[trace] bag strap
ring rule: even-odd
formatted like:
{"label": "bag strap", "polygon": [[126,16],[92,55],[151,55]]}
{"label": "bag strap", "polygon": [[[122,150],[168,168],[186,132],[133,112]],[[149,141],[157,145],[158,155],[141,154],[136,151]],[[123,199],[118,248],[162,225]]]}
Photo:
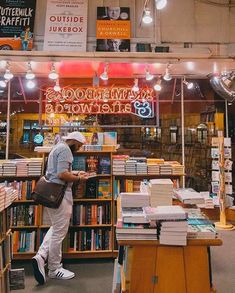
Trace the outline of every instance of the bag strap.
{"label": "bag strap", "polygon": [[[48,163],[48,161],[50,153],[49,151],[47,158],[46,156],[44,167],[43,174],[46,179],[47,179],[46,174]],[[65,185],[64,186],[66,191],[68,184],[69,183],[65,181]]]}

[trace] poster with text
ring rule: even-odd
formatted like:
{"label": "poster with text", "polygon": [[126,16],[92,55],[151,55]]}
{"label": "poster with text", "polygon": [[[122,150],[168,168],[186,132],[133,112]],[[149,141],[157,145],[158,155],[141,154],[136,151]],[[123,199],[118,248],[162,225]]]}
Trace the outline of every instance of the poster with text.
{"label": "poster with text", "polygon": [[97,42],[96,45],[96,50],[99,51],[124,52],[130,51],[130,7],[113,7],[97,7],[96,35]]}
{"label": "poster with text", "polygon": [[0,50],[23,50],[25,51],[32,50],[33,42],[33,35],[35,15],[36,4],[36,0],[0,0]]}
{"label": "poster with text", "polygon": [[82,52],[86,51],[87,35],[87,0],[48,0],[47,2],[46,23],[45,27],[44,46],[44,50],[49,51],[78,51]]}

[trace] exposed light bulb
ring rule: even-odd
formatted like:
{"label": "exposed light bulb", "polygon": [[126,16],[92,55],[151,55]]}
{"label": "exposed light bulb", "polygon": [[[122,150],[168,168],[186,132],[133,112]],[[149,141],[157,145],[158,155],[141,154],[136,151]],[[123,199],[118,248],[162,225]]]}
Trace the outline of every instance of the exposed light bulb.
{"label": "exposed light bulb", "polygon": [[5,88],[7,85],[6,81],[2,80],[0,80],[0,87]]}
{"label": "exposed light bulb", "polygon": [[28,69],[26,74],[25,77],[27,80],[31,80],[35,78],[35,75],[32,71],[31,63],[29,61],[28,65]]}
{"label": "exposed light bulb", "polygon": [[14,76],[8,68],[7,68],[5,72],[4,77],[6,80],[9,80],[13,78]]}
{"label": "exposed light bulb", "polygon": [[25,76],[25,77],[27,80],[31,80],[35,78],[35,74],[31,71],[33,70],[28,70]]}
{"label": "exposed light bulb", "polygon": [[101,79],[104,80],[108,80],[108,74],[105,70],[100,76]]}
{"label": "exposed light bulb", "polygon": [[134,82],[134,86],[133,84],[132,91],[134,92],[138,92],[139,91],[138,80],[139,79],[135,79]]}
{"label": "exposed light bulb", "polygon": [[159,92],[159,90],[160,92],[162,88],[161,84],[161,80],[160,78],[154,86],[154,90]]}
{"label": "exposed light bulb", "polygon": [[151,81],[154,77],[154,75],[150,73],[148,69],[146,71],[146,76],[145,77],[147,81]]}
{"label": "exposed light bulb", "polygon": [[161,91],[162,88],[160,84],[155,84],[154,86],[154,90],[157,91]]}
{"label": "exposed light bulb", "polygon": [[156,8],[156,9],[160,10],[166,7],[167,3],[167,0],[155,0]]}
{"label": "exposed light bulb", "polygon": [[105,81],[107,81],[109,79],[108,74],[108,65],[106,64],[104,68],[104,70],[102,74],[100,76],[101,79]]}
{"label": "exposed light bulb", "polygon": [[27,88],[32,89],[34,88],[36,84],[35,83],[33,80],[28,80],[26,84]]}
{"label": "exposed light bulb", "polygon": [[188,87],[186,88],[190,90],[191,89],[193,89],[194,85],[192,82],[187,82],[184,78],[183,83]]}
{"label": "exposed light bulb", "polygon": [[195,85],[191,82],[188,82],[187,87],[188,89],[192,89],[194,86]]}
{"label": "exposed light bulb", "polygon": [[51,69],[51,70],[48,76],[50,79],[54,80],[58,79],[59,76],[55,69],[55,67],[53,63]]}
{"label": "exposed light bulb", "polygon": [[53,90],[57,92],[61,91],[61,88],[59,84],[59,81],[57,80],[55,85],[53,89],[55,89]]}
{"label": "exposed light bulb", "polygon": [[144,12],[144,14],[142,20],[145,24],[149,24],[152,23],[153,19],[151,15],[151,11],[149,9],[145,9]]}

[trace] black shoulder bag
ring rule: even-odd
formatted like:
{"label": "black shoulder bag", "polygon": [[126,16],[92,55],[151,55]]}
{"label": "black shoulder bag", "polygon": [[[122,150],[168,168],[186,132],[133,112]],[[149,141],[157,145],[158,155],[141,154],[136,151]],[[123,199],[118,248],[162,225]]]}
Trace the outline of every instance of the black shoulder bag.
{"label": "black shoulder bag", "polygon": [[[42,176],[36,183],[35,187],[32,193],[32,197],[34,201],[38,204],[40,204],[46,207],[53,208],[55,209],[59,207],[62,201],[67,187],[67,182],[65,185],[51,182],[47,180],[46,176]],[[47,168],[47,161],[45,165],[44,172],[44,174]]]}

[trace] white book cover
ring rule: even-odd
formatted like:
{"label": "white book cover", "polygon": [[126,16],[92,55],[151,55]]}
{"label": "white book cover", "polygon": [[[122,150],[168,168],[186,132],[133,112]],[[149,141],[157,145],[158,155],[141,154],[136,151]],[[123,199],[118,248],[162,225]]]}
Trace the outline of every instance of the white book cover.
{"label": "white book cover", "polygon": [[220,180],[219,175],[220,174],[219,171],[212,171],[212,181],[219,181]]}
{"label": "white book cover", "polygon": [[231,147],[231,138],[224,138],[224,146],[227,147]]}
{"label": "white book cover", "polygon": [[225,178],[225,182],[231,183],[232,181],[232,172],[225,172],[224,174]]}
{"label": "white book cover", "polygon": [[211,148],[211,157],[215,159],[218,159],[219,157],[219,149],[217,148]]}
{"label": "white book cover", "polygon": [[233,161],[232,161],[228,159],[226,159],[224,163],[224,167],[226,171],[227,170],[231,171],[232,169],[232,167]]}
{"label": "white book cover", "polygon": [[232,194],[233,190],[232,189],[232,185],[229,184],[225,184],[225,193],[228,194]]}
{"label": "white book cover", "polygon": [[213,193],[217,194],[219,191],[219,182],[217,181],[213,181],[211,182],[212,188],[212,193]]}
{"label": "white book cover", "polygon": [[212,160],[212,170],[219,170],[219,161],[217,160]]}

